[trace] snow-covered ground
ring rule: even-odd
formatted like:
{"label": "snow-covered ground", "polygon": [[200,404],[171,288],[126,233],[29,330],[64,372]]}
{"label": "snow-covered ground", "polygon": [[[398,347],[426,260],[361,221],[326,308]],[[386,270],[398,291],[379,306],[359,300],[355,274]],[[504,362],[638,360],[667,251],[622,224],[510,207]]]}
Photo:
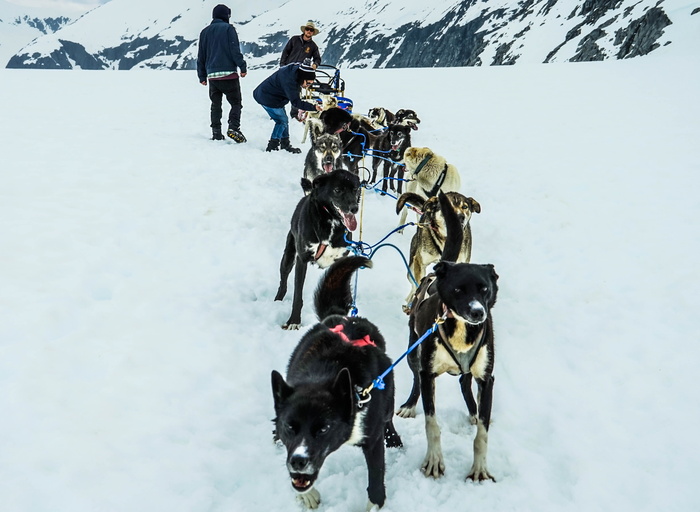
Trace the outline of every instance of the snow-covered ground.
{"label": "snow-covered ground", "polygon": [[[243,79],[245,144],[209,141],[207,93],[192,72],[81,72],[0,70],[0,344],[0,508],[11,512],[297,511],[281,450],[272,443],[270,370],[282,370],[301,333],[281,331],[292,302],[274,302],[280,259],[291,213],[299,197],[304,155],[262,152],[273,125],[252,98],[252,90],[268,73],[255,70]],[[416,109],[423,121],[412,143],[433,148],[460,169],[464,193],[480,201],[483,213],[473,216],[474,262],[494,264],[499,275],[499,299],[494,311],[497,349],[495,395],[488,464],[498,483],[466,483],[473,435],[455,377],[438,378],[437,410],[448,471],[441,480],[426,479],[419,471],[426,445],[421,408],[416,420],[395,419],[406,448],[387,453],[387,511],[440,510],[690,511],[699,509],[700,415],[697,405],[698,325],[700,181],[699,104],[700,61],[649,57],[633,61],[454,69],[356,70],[342,72],[357,113],[379,106]],[[401,305],[409,287],[399,253],[386,247],[358,277],[358,312],[374,321],[385,335],[393,359],[405,351],[408,331]],[[328,458],[318,482],[325,512],[365,510],[366,471],[360,450],[347,446]],[[369,193],[364,201],[363,240],[374,244],[398,224],[392,200]],[[406,398],[412,381],[405,362],[397,368],[397,404]],[[320,271],[312,268],[307,277],[304,326],[314,323],[310,297]],[[411,231],[389,239],[407,253]],[[299,144],[303,127],[294,125],[292,139]]]}

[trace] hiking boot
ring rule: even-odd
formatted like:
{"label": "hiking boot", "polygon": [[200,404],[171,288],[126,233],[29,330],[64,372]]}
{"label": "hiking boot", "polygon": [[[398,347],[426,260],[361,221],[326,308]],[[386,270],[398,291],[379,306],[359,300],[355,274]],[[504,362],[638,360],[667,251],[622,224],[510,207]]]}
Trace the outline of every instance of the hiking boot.
{"label": "hiking boot", "polygon": [[281,146],[280,144],[281,149],[285,150],[292,153],[297,154],[301,153],[301,149],[292,146],[290,142],[289,138],[284,138],[282,139],[281,140]]}
{"label": "hiking boot", "polygon": [[247,140],[240,130],[241,129],[233,129],[229,128],[227,132],[227,136],[232,139],[237,143],[242,143],[247,142]]}
{"label": "hiking boot", "polygon": [[212,131],[212,140],[224,140],[225,138],[222,133],[220,128],[213,128]]}
{"label": "hiking boot", "polygon": [[280,140],[278,139],[270,139],[267,148],[264,150],[267,152],[275,151],[279,150],[280,146]]}

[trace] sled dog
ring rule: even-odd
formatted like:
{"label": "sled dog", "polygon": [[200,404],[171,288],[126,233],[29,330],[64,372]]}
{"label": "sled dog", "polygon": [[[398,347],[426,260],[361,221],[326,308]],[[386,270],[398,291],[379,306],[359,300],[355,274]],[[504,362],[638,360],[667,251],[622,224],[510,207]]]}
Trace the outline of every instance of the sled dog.
{"label": "sled dog", "polygon": [[394,124],[399,124],[405,126],[407,126],[413,130],[418,130],[418,125],[421,122],[417,114],[414,110],[406,109],[401,109],[396,112],[394,120]]}
{"label": "sled dog", "polygon": [[322,174],[331,172],[340,167],[340,161],[342,142],[339,135],[327,133],[323,132],[323,124],[319,121],[310,123],[311,146],[306,156],[304,167],[304,177],[310,181]]}
{"label": "sled dog", "polygon": [[342,150],[342,157],[343,166],[355,174],[359,174],[359,165],[366,152],[372,145],[376,136],[368,130],[362,121],[346,111],[340,108],[332,108],[321,113],[320,118],[324,125],[324,130],[329,133],[334,133],[339,135],[343,143]]}
{"label": "sled dog", "polygon": [[[436,195],[440,189],[444,192],[459,191],[461,184],[460,176],[455,166],[447,163],[445,158],[434,153],[429,147],[408,147],[404,153],[405,177],[409,180],[406,187],[406,192],[413,192],[422,196],[425,200]],[[401,214],[400,225],[405,224],[408,211],[404,209]]]}
{"label": "sled dog", "polygon": [[[409,268],[416,282],[420,283],[426,273],[428,266],[439,261],[442,256],[447,235],[445,221],[441,206],[436,195],[427,200],[415,193],[406,192],[399,197],[396,208],[397,213],[402,210],[406,211],[406,203],[418,208],[423,212],[418,222],[419,226],[412,238],[410,243]],[[469,263],[471,258],[472,240],[470,221],[472,214],[481,212],[481,205],[471,197],[467,197],[457,192],[446,192],[446,196],[450,206],[457,218],[462,230],[462,242],[455,261],[461,263]],[[410,307],[410,303],[416,291],[416,286],[410,276],[407,276],[412,288],[406,299],[406,305],[403,306],[404,312],[408,314]]]}
{"label": "sled dog", "polygon": [[[354,231],[357,226],[356,214],[359,208],[360,186],[358,177],[345,170],[336,170],[330,173],[319,176],[314,179],[308,192],[298,203],[292,216],[291,223],[280,265],[280,281],[275,301],[283,300],[287,291],[287,281],[293,267],[295,268],[293,301],[290,317],[282,327],[287,330],[299,328],[301,323],[302,297],[304,283],[308,264],[315,264],[322,268],[328,267],[337,259],[348,254],[347,244],[344,238],[345,230]],[[306,188],[302,177],[302,188]]]}
{"label": "sled dog", "polygon": [[371,181],[376,183],[379,165],[383,162],[383,176],[382,191],[386,192],[388,187],[392,190],[397,190],[400,194],[403,186],[400,180],[395,187],[394,178],[401,178],[403,175],[403,160],[405,151],[411,146],[411,128],[406,125],[393,124],[381,133],[380,140],[373,145],[374,149],[372,163],[372,176]]}
{"label": "sled dog", "polygon": [[[427,337],[408,357],[413,376],[413,386],[409,397],[396,413],[402,417],[414,417],[418,398],[422,396],[427,443],[427,452],[421,467],[426,476],[439,477],[444,474],[445,466],[441,448],[440,432],[435,413],[435,378],[445,372],[459,377],[461,391],[472,421],[477,426],[473,447],[473,464],[466,478],[480,481],[494,478],[487,469],[487,450],[493,391],[494,337],[491,311],[496,302],[498,277],[493,265],[480,265],[468,263],[454,263],[462,245],[460,224],[444,193],[438,195],[447,226],[447,239],[442,261],[435,266],[434,273],[423,279],[414,299],[409,318],[410,346],[437,322],[443,321],[435,332]],[[476,401],[472,391],[472,379],[476,380],[478,392]]]}
{"label": "sled dog", "polygon": [[338,259],[320,280],[315,296],[315,310],[320,321],[303,336],[292,354],[288,366],[286,380],[274,369],[271,376],[275,413],[275,435],[287,449],[286,463],[292,486],[305,506],[316,509],[321,496],[314,486],[326,457],[344,444],[360,446],[363,451],[368,471],[368,509],[384,505],[386,495],[384,482],[385,466],[385,447],[399,447],[403,444],[393,425],[394,384],[391,372],[384,380],[385,389],[372,389],[368,397],[362,392],[392,364],[385,352],[385,341],[376,326],[367,319],[347,316],[352,304],[350,280],[354,272],[361,267],[371,267],[371,261],[361,255]]}
{"label": "sled dog", "polygon": [[390,111],[382,107],[375,107],[370,109],[367,116],[373,124],[377,127],[387,127],[395,122],[395,115]]}

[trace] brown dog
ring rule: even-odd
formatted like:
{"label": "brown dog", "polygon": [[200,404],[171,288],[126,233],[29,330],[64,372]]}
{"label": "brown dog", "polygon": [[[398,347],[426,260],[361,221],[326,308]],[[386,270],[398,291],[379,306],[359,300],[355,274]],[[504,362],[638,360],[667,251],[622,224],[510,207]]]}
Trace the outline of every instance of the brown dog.
{"label": "brown dog", "polygon": [[[427,267],[441,259],[447,235],[445,221],[437,195],[427,200],[415,193],[407,192],[399,197],[396,208],[397,212],[401,211],[406,203],[418,208],[422,211],[418,228],[410,243],[410,250],[409,267],[415,282],[408,275],[411,286],[411,290],[406,299],[407,304],[403,306],[404,312],[408,314],[410,303],[416,291],[415,281],[419,284],[426,273]],[[481,205],[471,197],[467,197],[457,192],[447,192],[446,195],[449,200],[462,227],[463,237],[457,263],[467,263],[471,260],[472,238],[470,222],[472,213],[481,213]]]}

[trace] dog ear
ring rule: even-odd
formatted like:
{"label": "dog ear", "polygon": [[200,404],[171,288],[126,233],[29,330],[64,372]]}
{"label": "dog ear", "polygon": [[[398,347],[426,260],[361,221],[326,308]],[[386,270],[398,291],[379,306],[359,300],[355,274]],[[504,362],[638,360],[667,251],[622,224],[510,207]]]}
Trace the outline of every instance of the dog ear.
{"label": "dog ear", "polygon": [[442,261],[433,266],[433,271],[438,278],[444,278],[447,274],[451,267],[455,265],[454,263],[447,261]]}
{"label": "dog ear", "polygon": [[293,393],[293,388],[287,384],[281,374],[274,370],[271,373],[271,379],[275,410]]}
{"label": "dog ear", "polygon": [[470,206],[471,211],[474,213],[481,213],[481,207],[479,203],[473,198],[468,196],[467,201]]}
{"label": "dog ear", "polygon": [[353,407],[354,409],[352,383],[350,373],[347,368],[343,368],[339,372],[336,377],[332,387],[332,394],[334,398],[339,406],[339,409],[344,418],[348,419],[352,417]]}
{"label": "dog ear", "polygon": [[312,143],[316,141],[318,137],[324,133],[324,127],[323,122],[315,118],[311,117],[306,120],[309,125],[309,132]]}
{"label": "dog ear", "polygon": [[490,271],[493,279],[495,283],[497,281],[499,277],[495,270],[495,268],[493,264],[486,264],[487,267]]}
{"label": "dog ear", "polygon": [[300,181],[301,187],[302,189],[305,194],[307,194],[313,189],[313,185],[311,181],[309,179],[301,177],[301,183]]}

